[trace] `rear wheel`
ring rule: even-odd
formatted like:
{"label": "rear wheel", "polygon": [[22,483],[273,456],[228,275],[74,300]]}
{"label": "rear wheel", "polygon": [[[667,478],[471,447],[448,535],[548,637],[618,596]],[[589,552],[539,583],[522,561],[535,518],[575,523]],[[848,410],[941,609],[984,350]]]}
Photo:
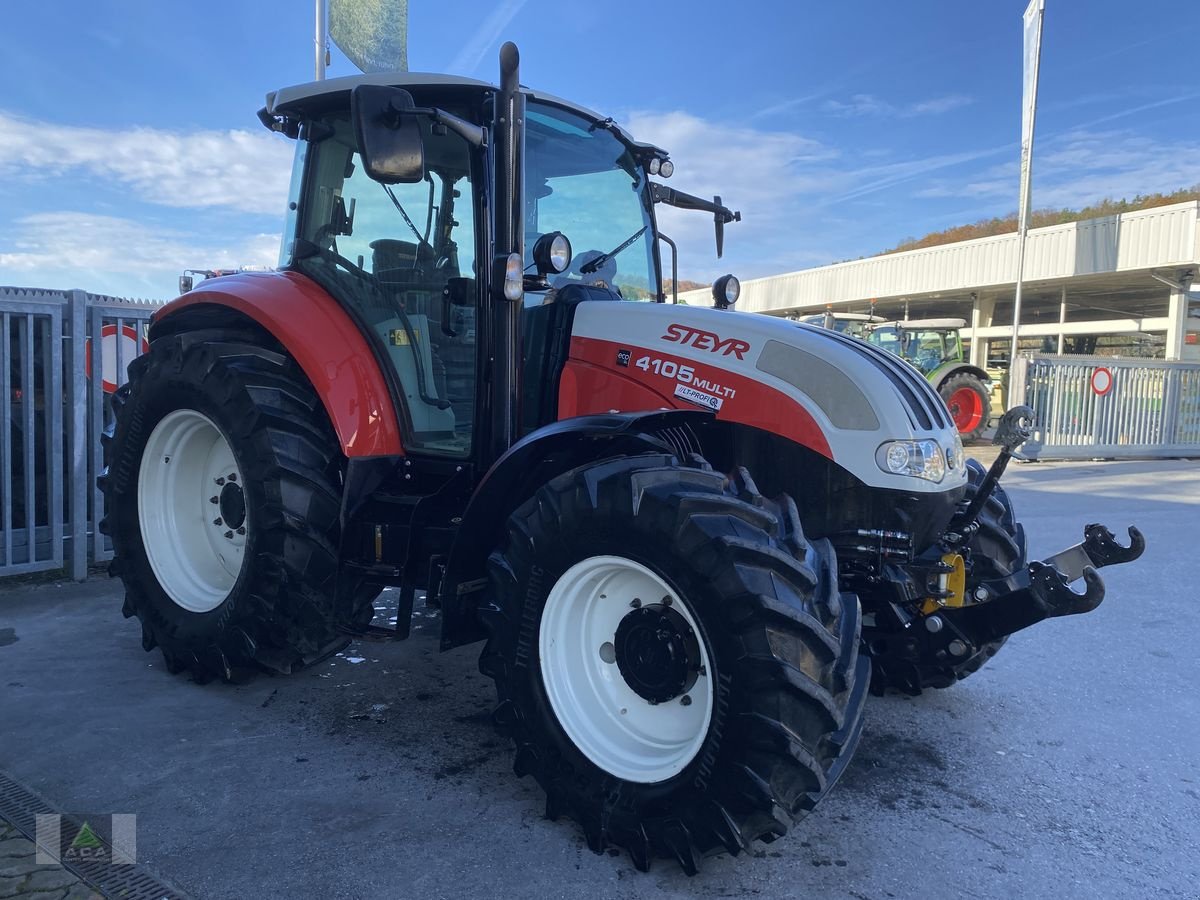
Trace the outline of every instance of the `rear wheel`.
{"label": "rear wheel", "polygon": [[964,442],[978,439],[986,428],[990,409],[990,399],[987,387],[980,379],[968,374],[960,373],[946,380],[939,388],[939,393],[949,409],[952,419]]}
{"label": "rear wheel", "polygon": [[709,851],[741,852],[755,839],[772,840],[814,806],[840,775],[858,740],[870,667],[858,654],[860,614],[856,596],[838,593],[834,552],[827,541],[805,541],[791,498],[764,499],[744,470],[727,479],[696,457],[686,467],[670,456],[650,455],[593,463],[553,479],[510,516],[505,543],[489,559],[492,601],[480,612],[490,635],[479,665],[497,684],[496,722],[516,743],[515,771],[535,776],[547,794],[547,816],[567,815],[579,822],[593,851],[622,846],[642,870],[656,857],[674,858],[690,875]]}
{"label": "rear wheel", "polygon": [[141,620],[144,648],[160,647],[170,670],[188,670],[198,681],[218,677],[229,680],[256,668],[285,672],[332,654],[349,642],[348,630],[369,624],[376,585],[339,581],[338,556],[342,458],[339,445],[315,392],[289,356],[257,345],[254,333],[213,329],[156,339],[148,354],[130,365],[130,383],[114,396],[115,422],[105,437],[106,473],[101,479],[108,514],[100,527],[112,537],[114,558],[110,571],[123,579],[126,591],[124,614]]}

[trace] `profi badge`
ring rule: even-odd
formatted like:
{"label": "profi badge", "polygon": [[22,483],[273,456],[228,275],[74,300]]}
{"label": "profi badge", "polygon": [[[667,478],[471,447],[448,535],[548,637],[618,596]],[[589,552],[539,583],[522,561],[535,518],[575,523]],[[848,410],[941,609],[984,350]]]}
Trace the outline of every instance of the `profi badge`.
{"label": "profi badge", "polygon": [[619,349],[617,355],[617,364],[622,367],[628,367],[631,359],[631,350],[627,349]]}

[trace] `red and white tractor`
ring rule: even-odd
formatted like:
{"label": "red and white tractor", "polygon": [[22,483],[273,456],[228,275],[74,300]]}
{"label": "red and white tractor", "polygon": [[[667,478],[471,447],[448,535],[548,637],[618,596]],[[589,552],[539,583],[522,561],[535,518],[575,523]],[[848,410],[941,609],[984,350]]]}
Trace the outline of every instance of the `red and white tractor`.
{"label": "red and white tractor", "polygon": [[479,664],[499,693],[495,720],[515,741],[515,771],[534,776],[547,793],[547,814],[578,820],[594,850],[623,847],[640,869],[665,856],[694,873],[703,855],[773,839],[816,804],[842,774],[860,736],[867,690],[941,688],[976,670],[1011,633],[1047,617],[1091,610],[1104,594],[1096,567],[1138,555],[1094,525],[1083,543],[1045,562],[1027,561],[1023,531],[996,479],[1021,436],[1022,409],[1000,424],[1004,450],[990,474],[968,459],[943,402],[916,370],[880,349],[834,332],[736,312],[737,280],[718,279],[713,309],[674,305],[663,295],[657,203],[709,212],[720,230],[739,216],[723,206],[664,186],[674,166],[663,149],[635,141],[607,117],[519,84],[517,48],[504,45],[499,87],[465,78],[396,74],[334,79],[271,93],[261,121],[297,142],[280,271],[210,278],[154,315],[150,351],[130,366],[131,382],[116,394],[102,485],[126,614],[140,619],[145,649],[160,648],[171,670],[231,681],[257,669],[285,673],[335,652],[356,636],[379,636],[371,602],[386,584],[401,589],[395,638],[407,636],[415,591],[441,610],[443,649],[485,640]]}

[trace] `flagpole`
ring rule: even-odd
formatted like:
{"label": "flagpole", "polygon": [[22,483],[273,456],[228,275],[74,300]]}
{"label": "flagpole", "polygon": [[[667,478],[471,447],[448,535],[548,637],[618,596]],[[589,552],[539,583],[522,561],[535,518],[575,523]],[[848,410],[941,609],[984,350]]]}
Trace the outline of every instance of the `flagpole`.
{"label": "flagpole", "polygon": [[327,51],[327,27],[326,0],[315,0],[315,80],[320,81],[325,80]]}
{"label": "flagpole", "polygon": [[1016,364],[1018,346],[1027,233],[1031,211],[1031,183],[1034,128],[1036,109],[1044,0],[1031,0],[1023,16],[1025,27],[1021,162],[1021,177],[1018,222],[1018,267],[1014,301],[1012,337],[1010,356],[1010,368]]}

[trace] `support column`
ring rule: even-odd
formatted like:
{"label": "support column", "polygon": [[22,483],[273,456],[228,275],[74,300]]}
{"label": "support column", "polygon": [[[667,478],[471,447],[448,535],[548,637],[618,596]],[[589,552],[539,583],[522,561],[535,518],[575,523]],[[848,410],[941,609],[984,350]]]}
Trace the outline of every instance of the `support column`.
{"label": "support column", "polygon": [[[1061,288],[1060,303],[1060,312],[1059,325],[1065,324],[1067,312],[1067,290],[1065,285]],[[1057,355],[1061,356],[1064,355],[1065,334],[1060,330],[1058,336]]]}
{"label": "support column", "polygon": [[986,368],[989,341],[977,336],[979,329],[989,327],[993,324],[994,311],[996,302],[994,298],[981,298],[976,295],[973,299],[971,322],[973,333],[970,352],[970,363],[980,368]]}
{"label": "support column", "polygon": [[1166,335],[1165,358],[1169,360],[1182,360],[1186,331],[1186,321],[1188,313],[1188,295],[1185,286],[1181,285],[1177,288],[1173,288],[1170,293],[1168,312],[1168,325]]}

